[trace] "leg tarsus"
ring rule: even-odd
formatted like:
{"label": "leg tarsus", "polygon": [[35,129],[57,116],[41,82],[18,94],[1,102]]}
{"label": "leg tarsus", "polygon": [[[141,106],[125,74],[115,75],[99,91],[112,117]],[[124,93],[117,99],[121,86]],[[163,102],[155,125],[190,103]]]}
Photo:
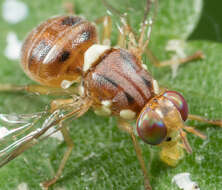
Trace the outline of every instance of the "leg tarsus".
{"label": "leg tarsus", "polygon": [[132,125],[131,127],[130,124],[125,121],[121,120],[119,120],[118,125],[118,127],[126,132],[130,135],[133,142],[134,148],[138,159],[142,170],[143,172],[144,178],[144,182],[145,190],[152,190],[148,176],[148,171],[147,171],[145,163],[143,157],[141,148],[139,144],[133,131]]}
{"label": "leg tarsus", "polygon": [[73,142],[69,134],[67,129],[65,127],[61,129],[62,134],[63,134],[64,139],[67,145],[68,146],[66,151],[60,164],[59,168],[56,173],[54,177],[50,180],[44,182],[43,185],[46,189],[47,188],[55,183],[56,183],[56,182],[60,177],[67,161],[71,153],[74,146]]}

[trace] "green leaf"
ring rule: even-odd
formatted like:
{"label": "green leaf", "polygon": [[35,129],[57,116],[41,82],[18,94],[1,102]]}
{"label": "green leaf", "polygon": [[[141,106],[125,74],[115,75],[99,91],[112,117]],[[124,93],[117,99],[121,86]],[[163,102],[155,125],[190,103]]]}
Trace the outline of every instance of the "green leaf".
{"label": "green leaf", "polygon": [[[90,111],[81,118],[70,123],[70,132],[75,145],[74,149],[64,171],[63,176],[53,187],[53,189],[95,189],[99,190],[108,189],[143,189],[143,176],[130,139],[128,135],[118,130],[115,118],[111,117],[106,118],[97,116]],[[160,84],[179,91],[183,93],[188,102],[191,113],[206,116],[213,119],[222,117],[222,104],[222,72],[221,68],[222,62],[222,45],[205,41],[188,42],[183,49],[187,55],[201,49],[205,55],[205,60],[197,61],[179,67],[176,77],[172,79],[171,68],[164,68],[158,69],[148,64],[149,69]],[[192,155],[187,155],[176,168],[171,168],[162,163],[158,157],[158,148],[141,143],[144,153],[144,157],[149,169],[151,182],[153,189],[177,190],[176,185],[171,183],[173,176],[182,172],[189,172],[193,180],[197,182],[202,189],[222,189],[221,176],[222,165],[220,144],[222,143],[222,136],[219,128],[196,122],[190,122],[187,124],[195,126],[209,137],[204,141],[189,134],[188,137],[194,152]],[[66,146],[55,139],[50,138],[30,149],[4,167],[0,169],[0,189],[9,190],[14,189],[23,182],[28,183],[29,189],[36,190],[41,189],[39,183],[52,177],[58,167]],[[176,39],[186,40],[199,20],[202,0],[161,0],[159,13],[152,34],[150,47],[160,60],[168,58],[172,55],[165,51],[165,47],[169,40]],[[0,83],[26,84],[32,82],[21,70],[19,64],[15,61],[9,61],[4,55],[7,32],[12,31],[17,33],[19,39],[23,39],[26,33],[43,20],[54,15],[65,14],[60,0],[47,1],[43,0],[33,1],[25,0],[29,7],[30,13],[26,20],[16,25],[10,25],[0,18],[1,27],[0,42]],[[53,97],[38,96],[23,94],[0,93],[0,113],[29,113],[43,110]],[[106,10],[100,1],[76,0],[75,7],[77,14],[85,15],[88,19],[92,20],[107,13]],[[144,4],[134,0],[130,0],[126,2],[114,0],[110,2],[123,12],[125,4],[130,13],[135,13],[133,24],[139,24],[142,16],[141,11]],[[137,12],[130,10],[130,6],[135,10],[139,9]],[[130,15],[131,21],[134,15]],[[114,39],[117,32],[115,30]]]}

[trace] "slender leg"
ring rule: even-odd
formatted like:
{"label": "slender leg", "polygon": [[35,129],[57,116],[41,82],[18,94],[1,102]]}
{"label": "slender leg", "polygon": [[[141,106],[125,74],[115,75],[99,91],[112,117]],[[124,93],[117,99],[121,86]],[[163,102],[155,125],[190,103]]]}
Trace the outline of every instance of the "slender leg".
{"label": "slender leg", "polygon": [[0,92],[26,92],[45,95],[50,95],[48,94],[57,95],[62,95],[77,94],[78,92],[78,87],[71,87],[66,89],[60,88],[50,87],[39,85],[34,85],[36,84],[30,85],[26,85],[22,86],[9,84],[0,84]]}
{"label": "slender leg", "polygon": [[172,59],[173,60],[162,61],[160,62],[157,58],[152,52],[150,49],[146,48],[145,52],[148,57],[153,65],[158,66],[156,67],[160,67],[169,66],[173,64],[182,64],[186,63],[190,61],[201,59],[203,59],[204,56],[202,52],[200,51],[198,51],[192,55],[188,56],[184,58]]}
{"label": "slender leg", "polygon": [[194,120],[202,122],[214,125],[221,127],[222,127],[222,120],[210,120],[201,116],[189,114],[188,117],[188,119],[193,120]]}
{"label": "slender leg", "polygon": [[102,22],[103,26],[103,31],[102,38],[101,40],[102,44],[106,45],[110,45],[111,42],[110,42],[112,27],[112,21],[110,16],[106,15],[107,16],[104,16],[100,18],[99,18],[94,22],[97,24],[101,24]]}
{"label": "slender leg", "polygon": [[[123,14],[112,6],[108,1],[109,0],[102,0],[103,3],[107,8],[109,10],[115,15],[118,15],[120,18],[121,23],[122,21],[123,26],[119,28],[120,33],[124,34],[119,36],[119,38],[122,38],[125,42],[125,37],[128,36],[129,40],[128,44],[126,45],[129,50],[132,50],[133,53],[136,48],[137,50],[137,40],[136,35],[133,30],[128,21],[126,17],[127,16]],[[120,45],[122,40],[120,39],[119,39],[119,41]],[[120,32],[123,31],[124,29],[124,32]],[[119,46],[122,47],[124,46]]]}
{"label": "slender leg", "polygon": [[126,47],[126,29],[123,25],[123,27],[120,27],[118,28],[119,32],[117,44],[117,47],[120,47],[125,49]]}
{"label": "slender leg", "polygon": [[43,186],[47,188],[55,183],[56,183],[56,182],[60,177],[67,161],[71,153],[74,146],[73,142],[69,134],[67,129],[65,127],[61,129],[61,131],[63,135],[65,141],[67,145],[68,146],[66,151],[61,162],[57,171],[54,177],[50,180],[44,182],[43,185]]}
{"label": "slender leg", "polygon": [[144,182],[145,190],[152,190],[148,176],[148,171],[147,171],[145,163],[143,158],[142,151],[139,144],[133,131],[132,125],[131,127],[130,124],[125,121],[121,120],[119,120],[118,125],[118,127],[128,133],[131,137],[133,142],[134,148],[136,152],[137,157],[139,161],[141,168],[143,172],[144,178]]}
{"label": "slender leg", "polygon": [[[152,25],[157,14],[157,0],[152,0],[154,1],[148,0],[147,0],[146,5],[146,6],[143,19],[141,25],[141,31],[138,42],[138,46],[141,51],[141,55],[143,53],[147,46],[149,42],[152,29]],[[152,6],[152,3],[154,7],[154,11],[152,17],[148,21],[147,18],[149,14],[150,10]]]}

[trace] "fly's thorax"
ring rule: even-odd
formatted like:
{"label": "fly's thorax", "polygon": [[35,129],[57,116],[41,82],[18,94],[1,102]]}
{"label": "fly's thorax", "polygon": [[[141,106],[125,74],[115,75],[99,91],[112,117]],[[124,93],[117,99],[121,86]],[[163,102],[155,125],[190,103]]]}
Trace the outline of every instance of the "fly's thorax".
{"label": "fly's thorax", "polygon": [[[137,118],[136,117],[148,100],[154,96],[154,81],[149,73],[143,68],[141,63],[139,59],[127,50],[122,49],[108,48],[95,45],[93,48],[99,47],[98,51],[97,51],[99,55],[95,56],[98,59],[94,59],[93,63],[89,62],[85,65],[86,71],[84,78],[84,86],[88,93],[94,101],[94,105],[95,113],[101,115],[116,115],[128,120]],[[87,51],[92,51],[93,49],[89,50]]]}
{"label": "fly's thorax", "polygon": [[66,88],[71,84],[75,82],[79,82],[83,72],[84,56],[87,49],[97,42],[97,34],[95,26],[89,22],[80,17],[76,16],[59,16],[47,20],[34,29],[27,37],[23,45],[22,51],[21,62],[22,67],[28,76],[32,79],[44,85],[51,86]]}

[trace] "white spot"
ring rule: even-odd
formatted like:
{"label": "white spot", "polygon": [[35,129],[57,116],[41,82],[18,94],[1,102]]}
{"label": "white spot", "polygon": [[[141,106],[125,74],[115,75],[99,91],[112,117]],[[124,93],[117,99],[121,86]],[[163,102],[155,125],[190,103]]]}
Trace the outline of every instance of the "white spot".
{"label": "white spot", "polygon": [[0,139],[3,138],[9,134],[10,132],[7,128],[3,127],[0,127]]}
{"label": "white spot", "polygon": [[82,84],[81,86],[80,84],[79,89],[79,95],[82,96],[84,95],[85,90]]}
{"label": "white spot", "polygon": [[158,82],[155,80],[153,80],[153,84],[154,92],[155,94],[159,94],[160,92]]}
{"label": "white spot", "polygon": [[18,185],[17,190],[29,190],[28,184],[23,182],[22,183]]}
{"label": "white spot", "polygon": [[20,58],[20,54],[22,46],[22,42],[19,41],[15,33],[13,32],[9,32],[7,36],[7,40],[6,38],[7,44],[6,48],[4,52],[4,53],[7,58],[11,60],[16,60]]}
{"label": "white spot", "polygon": [[103,100],[101,103],[102,105],[106,107],[110,107],[112,103],[110,100]]}
{"label": "white spot", "polygon": [[197,183],[192,181],[190,178],[190,173],[182,173],[175,175],[172,180],[172,183],[176,183],[179,188],[185,190],[200,190],[200,189],[197,184]]}
{"label": "white spot", "polygon": [[2,15],[4,19],[5,20],[9,23],[11,24],[15,24],[23,20],[27,17],[28,13],[28,8],[26,4],[18,0],[7,0],[3,3],[2,10]]}
{"label": "white spot", "polygon": [[142,66],[145,70],[149,70],[148,69],[146,64],[142,64]]}
{"label": "white spot", "polygon": [[95,109],[94,112],[96,115],[104,116],[108,116],[111,115],[112,112],[111,112],[110,108],[103,106],[102,107]]}
{"label": "white spot", "polygon": [[133,111],[129,109],[124,109],[126,110],[121,110],[120,113],[120,117],[122,117],[124,119],[131,120],[129,119],[134,119],[136,115],[137,114]]}
{"label": "white spot", "polygon": [[46,56],[43,61],[43,64],[47,64],[53,60],[54,60],[56,56],[57,56],[59,52],[57,46],[58,45],[54,45],[50,50]]}
{"label": "white spot", "polygon": [[64,89],[66,89],[70,87],[74,82],[74,81],[63,80],[61,83],[61,87]]}
{"label": "white spot", "polygon": [[89,49],[85,52],[84,56],[84,60],[83,71],[86,72],[99,57],[100,56],[107,50],[110,49],[110,46],[101,45],[97,44],[92,45]]}

